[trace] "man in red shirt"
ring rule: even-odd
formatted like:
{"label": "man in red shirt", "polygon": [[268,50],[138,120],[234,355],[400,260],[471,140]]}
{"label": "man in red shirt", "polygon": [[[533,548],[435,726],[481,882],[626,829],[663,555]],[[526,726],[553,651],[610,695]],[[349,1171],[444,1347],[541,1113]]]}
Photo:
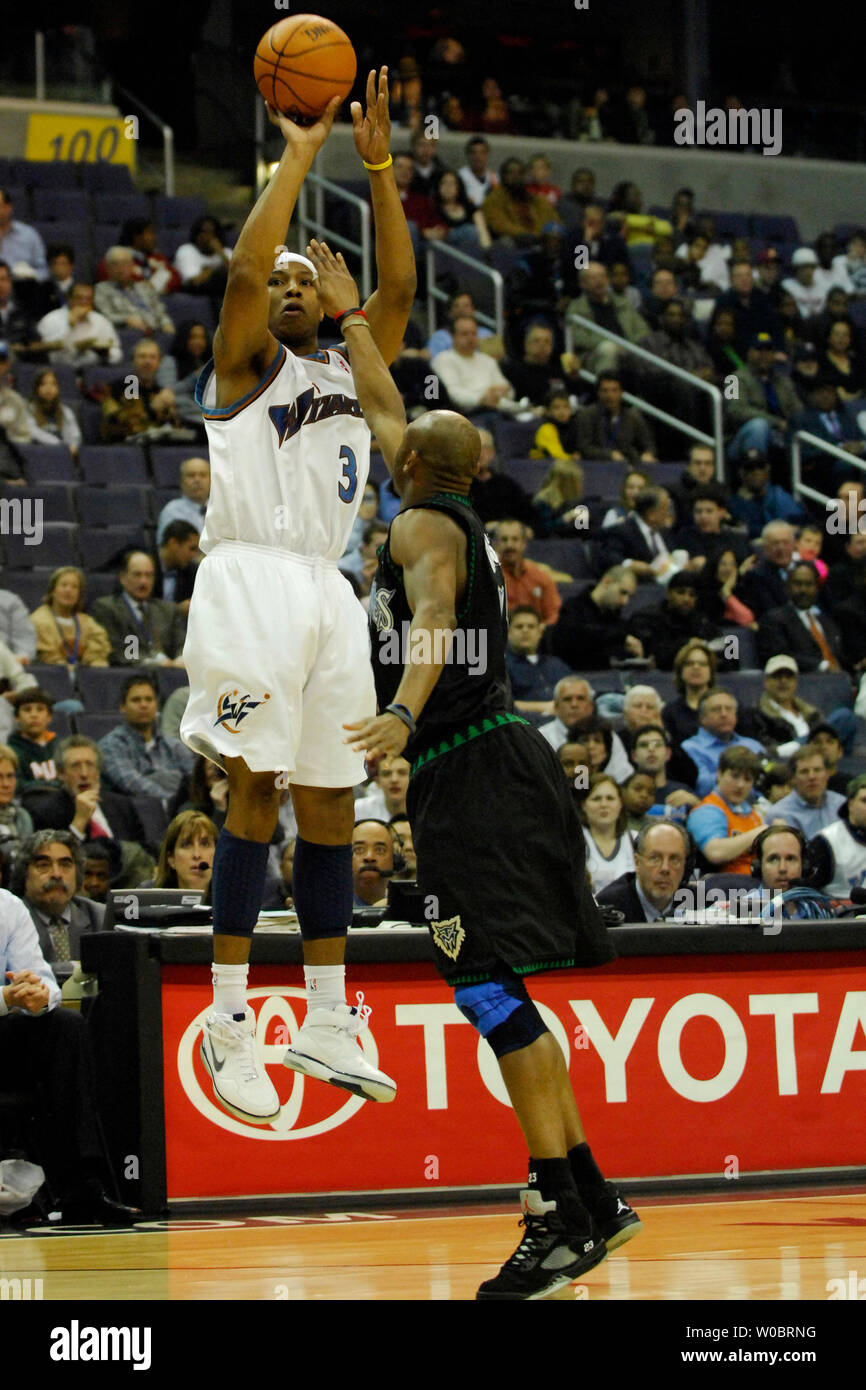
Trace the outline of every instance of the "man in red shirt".
{"label": "man in red shirt", "polygon": [[496,523],[494,543],[505,581],[509,612],[518,605],[529,605],[538,612],[544,625],[551,626],[556,623],[562,604],[562,599],[548,571],[525,557],[528,534],[527,528],[519,521],[508,519]]}

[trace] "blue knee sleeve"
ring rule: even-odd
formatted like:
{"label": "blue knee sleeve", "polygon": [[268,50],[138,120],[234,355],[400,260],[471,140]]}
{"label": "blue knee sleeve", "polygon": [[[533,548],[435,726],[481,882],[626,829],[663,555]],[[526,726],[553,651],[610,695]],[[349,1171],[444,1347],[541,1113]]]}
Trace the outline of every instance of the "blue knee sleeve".
{"label": "blue knee sleeve", "polygon": [[455,1003],[467,1019],[488,1042],[497,1058],[528,1046],[548,1030],[521,980],[512,975],[509,979],[492,980],[476,985],[459,986],[454,993]]}
{"label": "blue knee sleeve", "polygon": [[308,940],[345,936],[352,919],[354,898],[351,845],[325,845],[308,842],[298,836],[295,843],[292,877],[292,895],[303,939]]}
{"label": "blue knee sleeve", "polygon": [[269,849],[269,845],[238,838],[223,828],[218,837],[213,863],[212,878],[213,930],[215,934],[251,936],[257,921],[263,900]]}

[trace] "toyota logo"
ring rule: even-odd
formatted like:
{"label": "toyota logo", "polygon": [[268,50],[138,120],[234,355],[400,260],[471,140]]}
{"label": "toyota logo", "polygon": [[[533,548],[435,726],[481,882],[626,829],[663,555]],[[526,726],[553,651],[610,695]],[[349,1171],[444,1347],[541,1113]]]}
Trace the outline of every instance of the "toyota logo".
{"label": "toyota logo", "polygon": [[[204,1118],[230,1132],[254,1139],[276,1141],[311,1138],[344,1124],[365,1104],[364,1098],[350,1095],[332,1115],[305,1126],[297,1124],[302,1109],[305,1084],[310,1078],[283,1067],[282,1060],[289,1042],[294,1042],[300,1027],[290,1000],[299,1000],[303,1006],[301,1020],[306,1012],[306,994],[303,988],[270,988],[248,989],[246,998],[252,1007],[256,999],[264,1000],[257,1014],[257,1039],[263,1040],[273,1019],[278,1019],[284,1030],[284,1040],[279,1043],[260,1042],[260,1052],[267,1069],[279,1067],[279,1079],[292,1078],[292,1089],[277,1118],[266,1126],[249,1124],[225,1112],[202,1087],[199,1075],[206,1076],[200,1061],[198,1072],[195,1064],[205,1017],[213,1011],[212,1003],[196,1015],[184,1032],[179,1042],[177,1056],[178,1075],[188,1099]],[[360,1036],[363,1051],[372,1065],[378,1066],[378,1050],[368,1027]],[[322,1089],[326,1083],[312,1081],[313,1085]],[[342,1092],[332,1087],[335,1099]]]}

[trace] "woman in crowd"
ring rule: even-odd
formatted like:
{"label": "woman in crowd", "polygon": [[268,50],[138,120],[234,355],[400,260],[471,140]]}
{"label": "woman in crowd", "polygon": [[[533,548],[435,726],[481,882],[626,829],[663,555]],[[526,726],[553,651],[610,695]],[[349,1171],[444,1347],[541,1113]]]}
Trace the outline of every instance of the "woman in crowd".
{"label": "woman in crowd", "polygon": [[83,610],[86,583],[84,572],[77,567],[67,566],[54,570],[42,603],[30,616],[37,633],[36,661],[43,664],[66,665],[72,671],[77,665],[105,667],[109,665],[110,640],[105,628]]}
{"label": "woman in crowd", "polygon": [[565,459],[557,459],[553,464],[542,487],[532,500],[532,506],[537,522],[535,530],[538,537],[576,538],[582,533],[574,524],[583,510],[579,505],[583,495],[583,472],[578,463]]}
{"label": "woman in crowd", "polygon": [[444,239],[471,254],[488,249],[493,243],[482,210],[473,208],[467,197],[459,176],[451,170],[443,170],[435,180],[433,191],[434,217],[430,225],[424,229],[423,234],[428,239]]}
{"label": "woman in crowd", "polygon": [[197,811],[211,820],[219,831],[223,826],[227,812],[228,780],[224,770],[201,754],[196,754],[189,780],[188,799],[180,808],[179,814],[192,811]]}
{"label": "woman in crowd", "polygon": [[727,376],[742,370],[747,364],[735,346],[736,328],[736,321],[733,309],[722,306],[714,311],[709,325],[706,344],[717,378],[720,382]]}
{"label": "woman in crowd", "polygon": [[162,843],[154,881],[156,887],[204,890],[204,901],[209,902],[211,885],[213,860],[218,832],[212,820],[199,811],[190,810],[178,813],[171,822]]}
{"label": "woman in crowd", "polygon": [[733,550],[725,549],[710,557],[700,577],[699,586],[700,603],[702,610],[710,621],[721,626],[732,625],[758,629],[755,615],[738,594],[743,577],[756,562],[757,557],[753,552],[739,565]]}
{"label": "woman in crowd", "polygon": [[157,385],[181,391],[189,395],[193,395],[197,377],[212,355],[211,333],[202,321],[188,320],[178,327],[169,353],[163,358],[156,376]]}
{"label": "woman in crowd", "polygon": [[22,807],[16,793],[19,759],[14,750],[6,744],[0,744],[0,845],[4,853],[14,855],[22,841],[32,834],[34,829],[32,820],[27,810]]}
{"label": "woman in crowd", "polygon": [[602,529],[617,524],[625,519],[633,509],[636,498],[639,492],[651,482],[650,476],[640,470],[630,469],[625,476],[620,493],[620,505],[608,509],[602,521]]}
{"label": "woman in crowd", "polygon": [[853,336],[850,324],[844,319],[835,321],[830,329],[822,362],[822,376],[836,386],[841,401],[852,401],[865,393],[866,385],[862,364],[852,346]]}
{"label": "woman in crowd", "polygon": [[596,894],[621,875],[634,870],[635,866],[632,842],[627,830],[627,815],[618,785],[610,775],[595,773],[590,776],[589,791],[583,802],[579,812],[584,823],[583,831],[586,848],[586,863],[592,882],[593,893]]}
{"label": "woman in crowd", "polygon": [[673,666],[674,682],[679,693],[678,697],[665,705],[663,711],[663,723],[675,745],[681,745],[683,741],[697,734],[699,728],[697,710],[700,697],[715,683],[717,663],[715,654],[706,643],[697,638],[686,643],[676,654]]}
{"label": "woman in crowd", "polygon": [[54,445],[64,444],[77,456],[82,437],[78,423],[70,407],[61,402],[59,385],[54,370],[46,368],[36,374],[30,399],[27,405],[27,415],[32,443]]}

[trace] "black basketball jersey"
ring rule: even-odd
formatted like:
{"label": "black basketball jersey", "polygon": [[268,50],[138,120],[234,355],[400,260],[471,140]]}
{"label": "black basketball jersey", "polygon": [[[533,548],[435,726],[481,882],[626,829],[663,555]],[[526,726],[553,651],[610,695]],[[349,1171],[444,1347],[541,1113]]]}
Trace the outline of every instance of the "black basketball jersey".
{"label": "black basketball jersey", "polygon": [[[484,531],[483,525],[468,500],[458,494],[439,492],[415,506],[445,512],[461,526],[467,537],[467,581],[447,661],[418,721],[417,734],[409,739],[404,755],[411,761],[438,740],[445,740],[493,715],[512,710],[511,688],[506,665],[507,618],[506,591],[499,560]],[[369,620],[374,674],[379,710],[393,702],[407,663],[424,663],[436,654],[425,650],[421,634],[409,635],[412,614],[405,592],[402,569],[390,557],[390,538],[379,549],[379,565],[370,595]],[[447,634],[434,635],[434,640],[443,640]]]}

